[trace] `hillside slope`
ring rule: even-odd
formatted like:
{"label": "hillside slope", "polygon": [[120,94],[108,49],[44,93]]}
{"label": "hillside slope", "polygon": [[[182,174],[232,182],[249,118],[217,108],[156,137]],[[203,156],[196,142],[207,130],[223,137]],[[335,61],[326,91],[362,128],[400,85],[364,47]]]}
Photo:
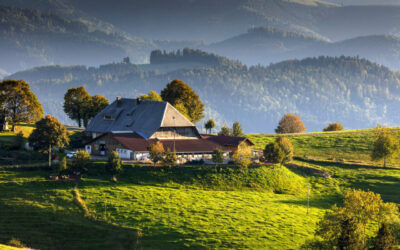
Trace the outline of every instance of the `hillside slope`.
{"label": "hillside slope", "polygon": [[0,52],[7,60],[0,60],[0,68],[6,71],[11,72],[39,65],[58,64],[62,64],[67,65],[74,64],[97,65],[108,62],[118,60],[126,56],[130,56],[139,60],[145,61],[149,52],[156,46],[149,42],[139,39],[134,40],[128,37],[115,33],[108,34],[101,31],[90,31],[89,27],[81,22],[75,21],[47,12],[43,12],[33,9],[23,9],[0,6]]}
{"label": "hillside slope", "polygon": [[[45,112],[55,115],[63,122],[69,122],[62,110],[63,95],[68,88],[83,85],[93,94],[102,94],[112,100],[117,96],[121,96],[134,98],[153,89],[159,91],[170,81],[175,78],[180,78],[195,90],[206,105],[207,117],[214,117],[220,125],[238,120],[243,125],[245,132],[272,132],[283,114],[290,112],[300,115],[309,131],[320,131],[330,122],[339,120],[347,129],[374,127],[377,123],[394,126],[400,124],[400,118],[397,111],[400,107],[400,74],[362,59],[346,57],[334,58],[328,56],[283,62],[266,67],[247,67],[234,62],[213,66],[206,66],[190,69],[185,68],[162,73],[158,71],[144,71],[139,66],[130,64],[114,64],[104,65],[97,68],[87,68],[82,66],[68,67],[53,66],[36,68],[14,74],[10,77],[28,81],[44,106]],[[201,121],[198,125],[202,127]]]}

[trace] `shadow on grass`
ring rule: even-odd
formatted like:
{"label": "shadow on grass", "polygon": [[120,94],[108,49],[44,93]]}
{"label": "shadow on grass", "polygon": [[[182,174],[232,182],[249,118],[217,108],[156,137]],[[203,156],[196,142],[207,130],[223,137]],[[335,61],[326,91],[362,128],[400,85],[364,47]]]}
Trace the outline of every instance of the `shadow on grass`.
{"label": "shadow on grass", "polygon": [[12,238],[16,238],[28,246],[37,249],[138,249],[140,245],[139,231],[135,229],[125,228],[99,221],[95,221],[73,212],[50,211],[47,209],[26,205],[16,205],[10,206],[0,201],[0,214],[2,214],[0,221],[0,243],[6,244]]}
{"label": "shadow on grass", "polygon": [[[343,197],[339,194],[328,194],[330,195],[324,194],[326,195],[311,195],[310,198],[309,206],[312,207],[320,209],[328,209],[332,207],[332,205],[336,204],[338,205],[342,205],[343,199]],[[307,207],[308,204],[307,197],[302,198],[304,199],[290,200],[282,200],[278,202],[294,205],[300,206]]]}
{"label": "shadow on grass", "polygon": [[340,168],[349,169],[353,169],[366,168],[371,169],[390,170],[396,170],[400,171],[400,168],[388,167],[385,168],[376,166],[369,165],[355,164],[348,163],[334,162],[324,161],[308,159],[300,158],[296,157],[296,160],[298,160],[306,163],[315,164],[326,167],[332,166]]}

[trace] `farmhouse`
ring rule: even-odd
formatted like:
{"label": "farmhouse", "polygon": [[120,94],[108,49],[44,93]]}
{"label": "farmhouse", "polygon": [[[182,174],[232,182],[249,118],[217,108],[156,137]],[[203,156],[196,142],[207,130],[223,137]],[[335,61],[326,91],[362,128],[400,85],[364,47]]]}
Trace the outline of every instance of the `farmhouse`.
{"label": "farmhouse", "polygon": [[98,114],[92,119],[87,127],[86,132],[92,139],[85,144],[85,149],[93,155],[100,156],[107,156],[110,152],[114,150],[118,152],[122,159],[137,160],[146,160],[149,156],[149,146],[158,141],[162,143],[165,149],[169,149],[176,152],[180,163],[196,160],[210,161],[214,150],[218,148],[224,152],[224,156],[228,159],[230,154],[236,150],[241,143],[245,143],[250,146],[254,145],[251,141],[246,138],[209,135],[200,135],[194,124],[167,102],[151,101],[146,100],[122,98],[118,97],[117,99]]}

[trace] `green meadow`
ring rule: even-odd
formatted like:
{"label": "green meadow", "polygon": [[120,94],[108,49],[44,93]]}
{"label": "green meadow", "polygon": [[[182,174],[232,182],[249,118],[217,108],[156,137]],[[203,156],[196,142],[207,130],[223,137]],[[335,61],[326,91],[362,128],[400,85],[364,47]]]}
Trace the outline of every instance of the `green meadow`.
{"label": "green meadow", "polygon": [[[371,134],[344,134],[301,136],[290,137],[295,149],[296,159],[286,167],[278,166],[254,166],[242,171],[234,166],[180,166],[171,168],[131,165],[124,165],[122,174],[118,175],[118,182],[111,182],[104,168],[105,162],[93,162],[79,183],[46,180],[52,171],[44,166],[17,165],[3,164],[0,168],[0,248],[4,245],[12,245],[15,238],[24,246],[39,249],[225,249],[299,249],[306,240],[312,239],[317,223],[333,204],[341,204],[344,192],[352,188],[370,190],[381,194],[384,200],[400,204],[400,169],[396,169],[396,159],[390,167],[385,169],[378,163],[369,162]],[[260,149],[275,138],[268,136],[252,135],[252,139]],[[308,203],[307,196],[308,189],[310,197]],[[6,138],[13,135],[3,134]]]}

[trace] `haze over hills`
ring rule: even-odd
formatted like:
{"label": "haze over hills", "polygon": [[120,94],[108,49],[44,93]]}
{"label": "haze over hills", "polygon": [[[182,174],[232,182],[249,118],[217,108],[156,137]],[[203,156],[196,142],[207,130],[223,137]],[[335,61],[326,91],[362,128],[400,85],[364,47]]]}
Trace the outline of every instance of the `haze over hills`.
{"label": "haze over hills", "polygon": [[343,55],[350,56],[359,56],[380,64],[387,66],[393,69],[400,70],[400,38],[392,35],[375,35],[355,38],[337,42],[332,42],[293,32],[281,30],[269,27],[261,27],[251,29],[246,33],[234,37],[223,41],[211,44],[207,46],[202,46],[202,49],[225,56],[232,59],[239,60],[249,65],[266,65],[290,59],[312,57],[321,55],[334,56],[339,56]]}
{"label": "haze over hills", "polygon": [[[400,123],[400,118],[397,111],[400,107],[400,74],[362,59],[346,57],[335,58],[327,57],[300,60],[291,60],[265,67],[258,66],[249,68],[239,63],[226,61],[222,64],[198,66],[192,69],[184,68],[162,72],[155,69],[166,65],[153,65],[153,70],[142,70],[139,65],[127,64],[110,64],[95,68],[87,68],[82,66],[68,67],[52,66],[36,68],[11,75],[11,78],[27,80],[43,105],[46,113],[52,113],[66,123],[71,123],[62,110],[63,95],[68,88],[84,85],[91,94],[103,94],[112,100],[117,96],[134,98],[151,90],[160,91],[168,82],[175,78],[180,78],[195,90],[206,105],[207,118],[214,117],[220,126],[225,123],[229,125],[238,119],[246,132],[272,132],[282,115],[289,112],[300,115],[309,131],[320,131],[330,122],[339,121],[348,129],[373,127],[378,123],[392,126]],[[202,128],[202,121],[197,124]]]}

